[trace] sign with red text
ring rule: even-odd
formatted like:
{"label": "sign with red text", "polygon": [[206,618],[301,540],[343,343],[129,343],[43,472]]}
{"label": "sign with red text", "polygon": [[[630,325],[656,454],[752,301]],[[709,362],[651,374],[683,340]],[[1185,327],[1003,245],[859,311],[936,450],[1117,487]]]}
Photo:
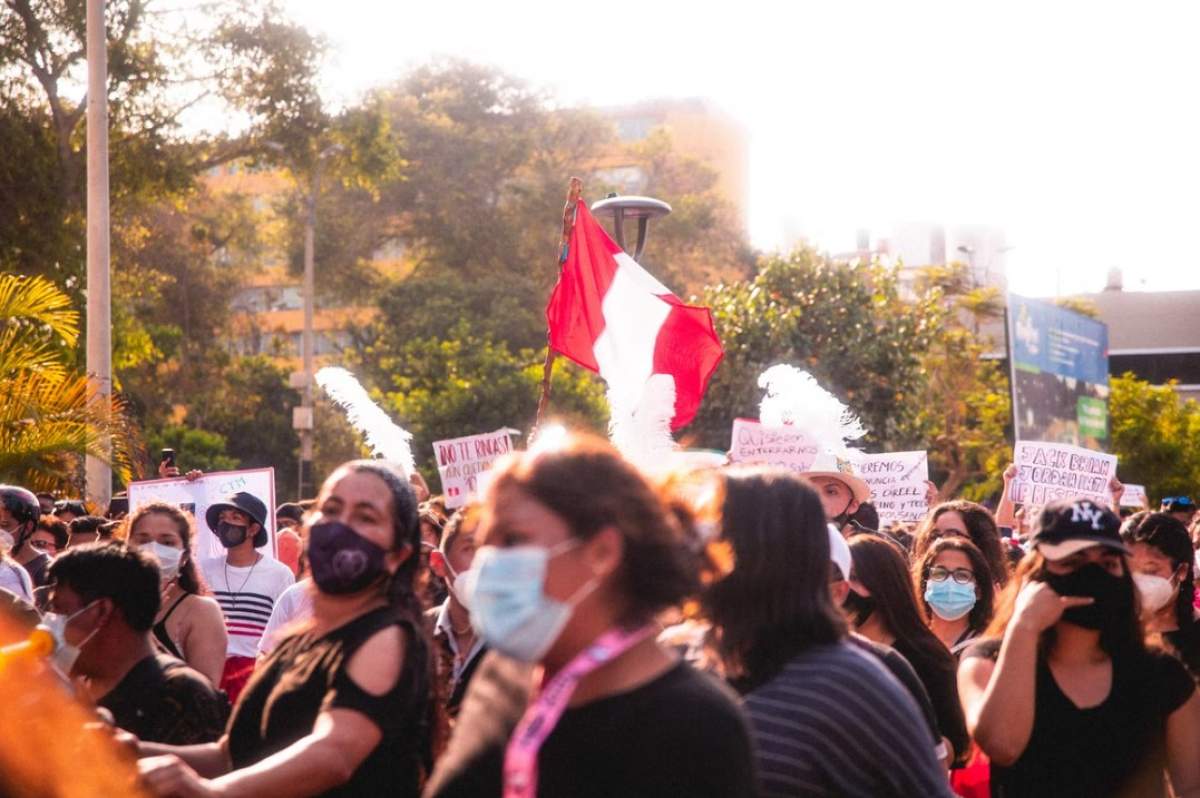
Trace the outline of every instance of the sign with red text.
{"label": "sign with red text", "polygon": [[1124,486],[1124,492],[1121,498],[1121,506],[1126,507],[1132,507],[1143,509],[1149,506],[1147,494],[1143,485],[1126,483]]}
{"label": "sign with red text", "polygon": [[206,473],[194,481],[178,477],[129,483],[128,492],[130,514],[145,504],[160,501],[179,506],[195,516],[198,533],[195,548],[199,559],[225,556],[225,551],[215,534],[207,525],[206,514],[208,507],[233,493],[247,492],[261,500],[268,510],[266,519],[269,543],[257,551],[268,556],[275,557],[275,492],[273,468]]}
{"label": "sign with red text", "polygon": [[898,521],[917,522],[923,519],[928,510],[926,498],[928,473],[928,458],[925,450],[876,454],[855,454],[852,458],[856,474],[871,487],[871,500],[879,514],[881,528]]}
{"label": "sign with red text", "polygon": [[766,426],[757,421],[736,418],[733,423],[730,453],[730,462],[746,464],[757,464],[777,466],[801,473],[810,469],[818,454],[818,446],[798,428],[787,426]]}
{"label": "sign with red text", "polygon": [[1086,498],[1107,506],[1111,498],[1108,484],[1117,471],[1117,456],[1060,443],[1020,441],[1014,446],[1014,462],[1019,472],[1009,488],[1012,502],[1040,507],[1052,501],[1063,499]]}
{"label": "sign with red text", "polygon": [[494,432],[440,441],[433,443],[438,469],[447,508],[459,508],[477,497],[481,489],[480,479],[494,461],[513,450],[510,434],[506,428]]}

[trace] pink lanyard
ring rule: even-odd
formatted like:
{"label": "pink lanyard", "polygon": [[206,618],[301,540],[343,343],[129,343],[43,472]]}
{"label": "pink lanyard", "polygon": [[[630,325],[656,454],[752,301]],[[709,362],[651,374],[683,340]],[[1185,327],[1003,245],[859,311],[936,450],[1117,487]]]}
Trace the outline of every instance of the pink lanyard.
{"label": "pink lanyard", "polygon": [[656,628],[652,623],[634,631],[612,629],[600,636],[545,685],[538,696],[527,708],[508,743],[504,763],[504,798],[535,798],[537,790],[537,756],[541,746],[557,724],[579,682],[593,670],[620,655],[655,632]]}

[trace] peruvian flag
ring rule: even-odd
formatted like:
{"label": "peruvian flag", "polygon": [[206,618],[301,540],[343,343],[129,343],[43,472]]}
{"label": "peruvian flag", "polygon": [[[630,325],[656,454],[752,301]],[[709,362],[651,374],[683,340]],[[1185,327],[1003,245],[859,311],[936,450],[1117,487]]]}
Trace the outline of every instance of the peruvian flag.
{"label": "peruvian flag", "polygon": [[[670,426],[673,431],[689,423],[696,413],[709,380],[724,354],[708,308],[685,304],[612,241],[582,201],[576,204],[576,216],[567,256],[546,310],[551,348],[604,378],[612,393],[614,386],[638,394],[654,374],[673,378],[675,410]],[[627,394],[626,399],[636,402],[637,396]]]}

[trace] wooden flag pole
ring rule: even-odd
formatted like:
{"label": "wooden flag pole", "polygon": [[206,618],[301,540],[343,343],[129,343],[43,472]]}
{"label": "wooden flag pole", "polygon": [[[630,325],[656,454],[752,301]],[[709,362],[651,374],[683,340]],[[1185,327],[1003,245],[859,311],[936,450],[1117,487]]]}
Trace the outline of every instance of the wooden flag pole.
{"label": "wooden flag pole", "polygon": [[[576,176],[569,179],[569,185],[562,218],[562,231],[559,249],[559,270],[568,258],[570,237],[574,226],[576,207],[581,198],[582,180]],[[543,377],[535,421],[534,434],[540,426],[550,399],[552,371],[557,355],[548,340],[543,372]]]}

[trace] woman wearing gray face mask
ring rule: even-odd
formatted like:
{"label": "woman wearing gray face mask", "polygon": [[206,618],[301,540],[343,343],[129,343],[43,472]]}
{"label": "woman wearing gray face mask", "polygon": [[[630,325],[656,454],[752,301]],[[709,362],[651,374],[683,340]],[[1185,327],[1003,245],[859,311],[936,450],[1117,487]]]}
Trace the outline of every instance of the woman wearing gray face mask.
{"label": "woman wearing gray face mask", "polygon": [[203,584],[193,557],[192,542],[195,536],[195,520],[177,506],[156,502],[139,507],[128,519],[128,544],[152,555],[158,561],[162,578],[162,603],[153,628],[154,637],[161,648],[207,677],[214,686],[220,683],[226,657],[227,637],[225,622],[220,607]]}

